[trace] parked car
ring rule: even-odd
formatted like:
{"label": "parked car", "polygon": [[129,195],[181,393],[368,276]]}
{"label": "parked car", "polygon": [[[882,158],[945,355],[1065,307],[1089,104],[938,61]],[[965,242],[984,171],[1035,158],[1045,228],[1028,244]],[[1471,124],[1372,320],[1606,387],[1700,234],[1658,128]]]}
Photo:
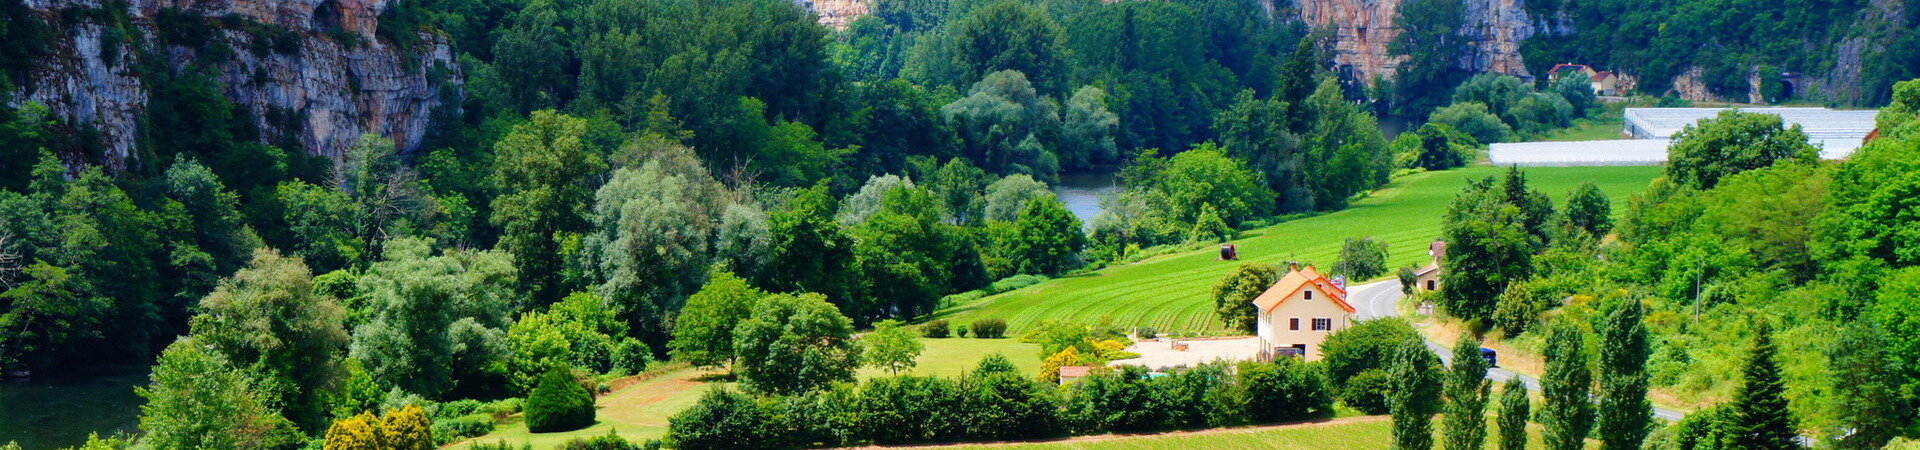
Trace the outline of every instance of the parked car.
{"label": "parked car", "polygon": [[1488,363],[1489,367],[1498,367],[1497,358],[1497,351],[1487,348],[1480,348],[1480,356]]}

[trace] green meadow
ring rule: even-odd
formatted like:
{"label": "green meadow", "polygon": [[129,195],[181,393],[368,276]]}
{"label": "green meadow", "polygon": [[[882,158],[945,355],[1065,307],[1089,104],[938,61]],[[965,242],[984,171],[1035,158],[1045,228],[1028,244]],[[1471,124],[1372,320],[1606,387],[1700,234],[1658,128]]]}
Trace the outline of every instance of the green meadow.
{"label": "green meadow", "polygon": [[[1004,318],[1012,331],[1021,331],[1045,319],[1088,322],[1108,320],[1119,326],[1149,326],[1165,332],[1226,332],[1213,315],[1209,287],[1240,263],[1217,260],[1218,250],[1210,248],[1161,256],[1078,275],[1059,278],[1026,288],[950,307],[937,315],[959,325],[984,318]],[[1236,241],[1242,262],[1284,263],[1294,261],[1328,267],[1334,263],[1344,238],[1372,236],[1389,244],[1389,268],[1426,264],[1428,243],[1442,236],[1440,219],[1449,201],[1469,180],[1502,174],[1505,168],[1478,166],[1460,169],[1412,174],[1397,179],[1381,190],[1343,210],[1246,231]],[[1592,181],[1612,198],[1617,213],[1623,209],[1628,196],[1645,188],[1662,168],[1655,166],[1634,167],[1550,167],[1522,168],[1532,186],[1559,200],[1575,186]]]}

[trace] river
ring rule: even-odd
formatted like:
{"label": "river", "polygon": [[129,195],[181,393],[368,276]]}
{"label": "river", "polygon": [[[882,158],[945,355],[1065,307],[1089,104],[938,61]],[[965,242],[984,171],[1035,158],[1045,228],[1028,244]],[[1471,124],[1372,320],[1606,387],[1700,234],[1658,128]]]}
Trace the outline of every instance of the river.
{"label": "river", "polygon": [[1090,226],[1092,218],[1101,212],[1100,197],[1106,194],[1120,190],[1117,172],[1110,168],[1083,173],[1062,174],[1059,182],[1050,187],[1052,191],[1083,224]]}
{"label": "river", "polygon": [[28,379],[0,378],[0,445],[13,440],[29,450],[62,448],[81,445],[90,433],[98,433],[104,437],[119,433],[136,432],[139,408],[145,402],[133,391],[136,386],[144,385],[148,380],[148,370],[144,365],[101,367],[89,373],[55,376],[44,376]]}

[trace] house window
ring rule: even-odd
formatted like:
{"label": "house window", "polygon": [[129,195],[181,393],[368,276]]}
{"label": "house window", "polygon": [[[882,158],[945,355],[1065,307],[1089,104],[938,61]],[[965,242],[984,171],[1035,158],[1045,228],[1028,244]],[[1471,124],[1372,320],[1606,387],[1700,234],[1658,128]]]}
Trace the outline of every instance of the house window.
{"label": "house window", "polygon": [[1309,290],[1305,291],[1304,290],[1305,298],[1306,300],[1310,300],[1313,299],[1313,291]]}
{"label": "house window", "polygon": [[1436,284],[1437,280],[1426,280],[1426,290],[1431,291],[1436,290]]}
{"label": "house window", "polygon": [[1298,331],[1300,328],[1300,318],[1289,318],[1289,331]]}
{"label": "house window", "polygon": [[1331,331],[1331,319],[1327,318],[1315,318],[1312,323],[1313,331]]}

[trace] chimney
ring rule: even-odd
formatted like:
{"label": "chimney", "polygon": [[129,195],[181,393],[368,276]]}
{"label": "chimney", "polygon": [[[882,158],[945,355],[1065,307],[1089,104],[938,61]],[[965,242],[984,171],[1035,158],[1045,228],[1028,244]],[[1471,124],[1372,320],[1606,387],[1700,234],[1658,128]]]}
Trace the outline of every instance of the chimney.
{"label": "chimney", "polygon": [[1290,271],[1299,271],[1299,263],[1294,261],[1288,261],[1288,266]]}

